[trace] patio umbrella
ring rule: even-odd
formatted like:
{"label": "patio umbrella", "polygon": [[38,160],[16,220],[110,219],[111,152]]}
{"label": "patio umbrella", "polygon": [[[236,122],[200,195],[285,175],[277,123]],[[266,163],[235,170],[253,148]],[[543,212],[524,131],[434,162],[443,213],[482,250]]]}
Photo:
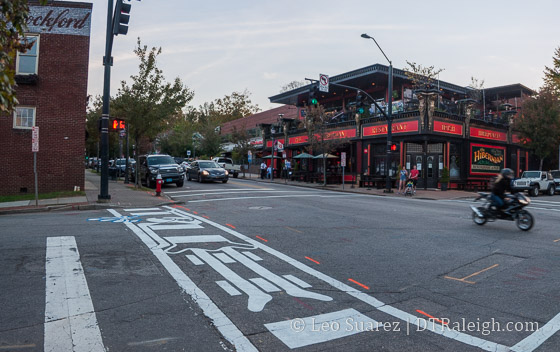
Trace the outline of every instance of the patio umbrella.
{"label": "patio umbrella", "polygon": [[312,157],[315,159],[319,159],[328,158],[326,159],[338,158],[338,156],[326,153],[322,154]]}
{"label": "patio umbrella", "polygon": [[302,153],[294,157],[296,159],[309,159],[314,158],[314,156],[310,154],[306,153]]}
{"label": "patio umbrella", "polygon": [[[268,155],[262,158],[263,159],[270,159],[273,157],[270,155]],[[282,158],[278,156],[274,156],[274,159],[282,159]]]}

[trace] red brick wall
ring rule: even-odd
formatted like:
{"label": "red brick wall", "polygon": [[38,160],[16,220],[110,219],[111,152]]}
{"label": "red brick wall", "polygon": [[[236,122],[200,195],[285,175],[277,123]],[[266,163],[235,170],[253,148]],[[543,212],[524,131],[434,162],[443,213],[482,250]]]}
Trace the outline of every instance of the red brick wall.
{"label": "red brick wall", "polygon": [[[84,36],[41,33],[39,44],[38,79],[36,84],[20,84],[17,89],[17,97],[21,105],[36,107],[36,125],[40,129],[39,150],[37,154],[38,184],[39,193],[72,190],[77,186],[84,189],[84,159],[89,49],[89,36]],[[31,130],[13,129],[13,115],[2,114],[0,118],[0,195],[19,194],[21,188],[26,188],[28,193],[34,193],[33,154],[31,150]]]}

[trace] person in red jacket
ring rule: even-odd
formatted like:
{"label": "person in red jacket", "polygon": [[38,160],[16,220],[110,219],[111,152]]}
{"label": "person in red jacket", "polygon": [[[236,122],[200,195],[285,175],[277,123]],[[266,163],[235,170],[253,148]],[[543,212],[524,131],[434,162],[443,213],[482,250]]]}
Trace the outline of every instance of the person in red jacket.
{"label": "person in red jacket", "polygon": [[413,181],[413,193],[416,194],[416,189],[417,181],[419,176],[419,172],[417,169],[417,168],[416,164],[414,164],[411,171],[410,170],[410,174],[409,178]]}

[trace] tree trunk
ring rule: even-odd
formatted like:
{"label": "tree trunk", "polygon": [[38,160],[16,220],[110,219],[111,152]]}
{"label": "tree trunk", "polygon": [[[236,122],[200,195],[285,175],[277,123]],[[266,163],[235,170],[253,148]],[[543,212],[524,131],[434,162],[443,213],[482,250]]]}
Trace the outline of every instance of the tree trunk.
{"label": "tree trunk", "polygon": [[540,161],[540,165],[539,170],[541,171],[543,170],[543,166],[544,160],[546,158],[541,158]]}
{"label": "tree trunk", "polygon": [[138,179],[139,171],[139,142],[139,137],[137,136],[135,136],[135,159],[136,163],[135,170],[135,188],[138,188],[138,183],[139,185]]}

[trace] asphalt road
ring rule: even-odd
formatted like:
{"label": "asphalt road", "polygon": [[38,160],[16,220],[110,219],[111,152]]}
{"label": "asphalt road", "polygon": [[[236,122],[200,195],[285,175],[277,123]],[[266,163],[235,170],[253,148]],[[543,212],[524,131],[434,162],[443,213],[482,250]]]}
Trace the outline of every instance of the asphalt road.
{"label": "asphalt road", "polygon": [[119,209],[85,212],[26,214],[0,217],[0,293],[0,350],[57,350],[65,339],[88,350],[131,351],[220,351],[225,350],[300,351],[476,351],[480,350],[557,351],[560,344],[560,235],[557,230],[560,207],[560,196],[535,198],[529,208],[537,222],[530,232],[519,231],[513,222],[499,221],[480,226],[473,224],[468,200],[436,201],[394,197],[377,197],[231,179],[227,184],[186,182],[183,188],[166,189],[175,199],[186,201],[183,206],[142,209]]}

